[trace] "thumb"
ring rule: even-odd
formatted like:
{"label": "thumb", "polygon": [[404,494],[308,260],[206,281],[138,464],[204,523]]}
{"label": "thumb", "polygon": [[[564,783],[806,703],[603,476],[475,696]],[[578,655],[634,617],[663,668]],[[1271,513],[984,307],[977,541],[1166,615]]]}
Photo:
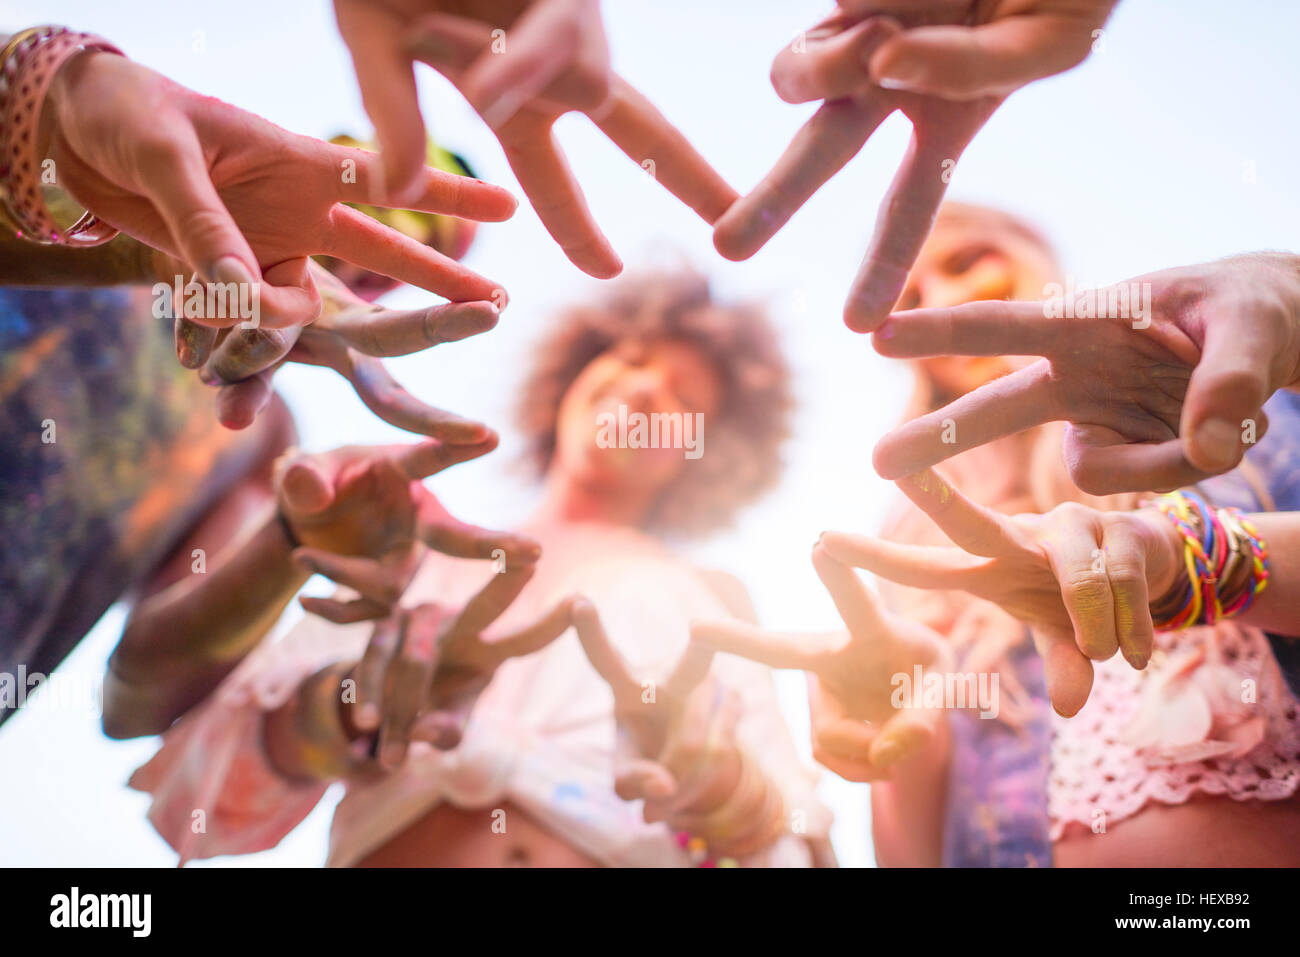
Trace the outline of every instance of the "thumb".
{"label": "thumb", "polygon": [[294,512],[300,514],[314,514],[324,510],[333,502],[334,494],[330,479],[318,465],[305,457],[290,461],[281,468],[279,485],[281,494],[287,506]]}
{"label": "thumb", "polygon": [[614,784],[616,793],[621,799],[629,801],[644,799],[655,801],[662,801],[672,796],[676,790],[676,782],[672,774],[660,764],[646,759],[636,759],[625,762],[616,770]]}
{"label": "thumb", "polygon": [[880,48],[869,60],[871,78],[883,87],[933,95],[960,100],[1007,94],[1034,80],[1067,70],[1081,62],[1089,54],[1093,40],[1092,23],[1061,17],[1030,15],[1009,18],[981,26],[937,26],[909,29]]}
{"label": "thumb", "polygon": [[1201,358],[1192,373],[1182,411],[1180,427],[1186,458],[1196,467],[1210,473],[1221,473],[1234,467],[1244,455],[1247,444],[1262,435],[1260,428],[1261,408],[1270,395],[1268,372],[1284,345],[1271,331],[1277,325],[1264,317],[1227,310],[1207,325]]}

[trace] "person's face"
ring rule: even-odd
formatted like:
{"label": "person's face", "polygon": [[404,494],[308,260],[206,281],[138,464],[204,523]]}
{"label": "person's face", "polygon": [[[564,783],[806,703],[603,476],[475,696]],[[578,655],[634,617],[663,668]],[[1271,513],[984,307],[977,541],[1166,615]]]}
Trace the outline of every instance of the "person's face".
{"label": "person's face", "polygon": [[723,393],[719,372],[708,355],[690,342],[674,339],[622,340],[588,364],[569,387],[560,404],[557,423],[557,448],[553,466],[572,478],[599,485],[652,491],[662,489],[678,475],[688,460],[684,448],[637,448],[610,446],[611,422],[637,422],[635,416],[676,415],[706,424],[719,407]]}
{"label": "person's face", "polygon": [[[1042,298],[1045,284],[1057,278],[1055,266],[1046,251],[1026,236],[994,220],[941,219],[920,253],[897,306],[897,310],[954,306],[973,301],[1006,299],[1035,300]],[[1013,366],[1001,357],[971,357],[949,356],[919,360],[924,372],[948,393],[963,394],[1009,370]]]}

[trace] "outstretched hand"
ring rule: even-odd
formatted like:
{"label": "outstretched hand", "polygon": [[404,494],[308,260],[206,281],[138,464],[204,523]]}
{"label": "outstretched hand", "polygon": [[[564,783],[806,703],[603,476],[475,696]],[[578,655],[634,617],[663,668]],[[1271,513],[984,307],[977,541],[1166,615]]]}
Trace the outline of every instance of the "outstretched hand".
{"label": "outstretched hand", "polygon": [[1196,266],[1167,270],[1051,302],[975,302],[954,307],[896,312],[873,337],[877,351],[892,358],[949,355],[1038,355],[1045,358],[980,388],[891,432],[875,447],[874,462],[882,477],[897,479],[973,447],[1051,421],[1066,420],[1065,459],[1076,485],[1091,494],[1175,489],[1235,467],[1251,444],[1264,436],[1269,424],[1262,406],[1277,389],[1300,384],[1300,258],[1282,254],[1253,254]]}
{"label": "outstretched hand", "polygon": [[868,332],[880,325],[901,294],[909,272],[931,228],[954,168],[969,143],[1009,93],[1033,80],[1069,69],[1086,57],[1115,0],[999,0],[993,3],[953,0],[842,0],[839,11],[802,35],[778,54],[772,66],[772,83],[781,99],[791,103],[823,101],[815,115],[803,126],[774,168],[752,192],[738,200],[715,225],[715,245],[727,259],[746,259],[758,251],[816,191],[858,153],[882,122],[895,111],[903,112],[914,125],[909,149],[881,204],[873,235],[843,313],[853,331]]}
{"label": "outstretched hand", "polygon": [[958,547],[931,547],[899,544],[862,536],[827,532],[821,545],[839,560],[909,587],[961,590],[991,601],[1031,627],[1036,647],[1043,658],[1049,698],[1060,715],[1074,716],[1087,700],[1093,681],[1093,660],[1109,660],[1118,650],[1133,668],[1144,669],[1152,653],[1155,638],[1149,600],[1160,597],[1175,583],[1182,547],[1173,526],[1153,508],[1127,512],[1103,512],[1070,502],[1043,514],[1006,516],[972,502],[930,469],[898,481],[899,488],[940,527]]}
{"label": "outstretched hand", "polygon": [[735,621],[698,623],[692,627],[692,640],[714,650],[736,654],[774,668],[803,670],[808,673],[814,758],[829,769],[850,781],[869,781],[889,776],[891,766],[922,749],[932,739],[942,713],[921,706],[920,689],[913,689],[916,697],[899,707],[896,695],[900,676],[911,682],[916,666],[924,672],[944,669],[952,657],[941,635],[926,626],[885,611],[851,568],[837,560],[821,543],[813,551],[813,564],[845,623],[845,630],[822,634],[772,634],[745,623]]}

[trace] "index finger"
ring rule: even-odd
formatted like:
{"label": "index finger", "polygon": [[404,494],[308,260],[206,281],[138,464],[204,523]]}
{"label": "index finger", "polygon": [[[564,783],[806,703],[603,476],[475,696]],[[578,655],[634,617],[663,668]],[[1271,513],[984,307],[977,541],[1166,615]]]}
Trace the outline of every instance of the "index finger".
{"label": "index finger", "polygon": [[940,409],[917,418],[887,433],[873,449],[873,466],[882,477],[895,480],[932,466],[960,453],[1003,437],[1021,432],[1061,417],[1047,359],[984,384]]}
{"label": "index finger", "polygon": [[771,171],[749,194],[740,198],[716,221],[714,239],[715,247],[726,259],[743,260],[755,254],[802,206],[821,187],[858,153],[871,135],[895,108],[882,97],[876,96],[865,102],[838,100],[824,103],[799,131]]}
{"label": "index finger", "polygon": [[573,624],[589,661],[597,672],[613,690],[616,698],[639,693],[641,683],[632,676],[623,658],[611,644],[598,613],[590,601],[584,598],[577,598],[572,607]]}
{"label": "index finger", "polygon": [[852,568],[837,561],[823,545],[819,544],[813,550],[812,560],[815,570],[832,598],[841,617],[853,636],[879,635],[885,628],[877,601]]}
{"label": "index finger", "polygon": [[610,107],[593,121],[628,156],[644,168],[651,161],[654,179],[711,225],[737,200],[737,193],[713,168],[680,131],[669,122],[649,100],[619,77],[613,79],[613,94]]}
{"label": "index finger", "polygon": [[930,517],[933,522],[958,546],[971,554],[987,557],[997,557],[1018,551],[1019,547],[1012,537],[1007,519],[992,510],[971,501],[931,469],[926,469],[901,479],[896,483],[908,498]]}
{"label": "index finger", "polygon": [[778,669],[814,671],[833,649],[830,635],[818,635],[768,632],[750,624],[736,620],[697,622],[691,625],[691,642],[701,644],[715,650],[732,654]]}
{"label": "index finger", "polygon": [[1034,355],[1050,356],[1063,345],[1062,321],[1048,317],[1055,311],[1053,304],[1039,301],[990,300],[971,302],[949,307],[924,308],[892,313],[873,335],[873,345],[879,354],[893,358],[916,358],[953,355],[972,356]]}
{"label": "index finger", "polygon": [[478,635],[503,614],[535,574],[535,565],[515,565],[500,573],[494,573],[490,581],[467,601],[452,623],[448,633],[450,638],[460,638]]}

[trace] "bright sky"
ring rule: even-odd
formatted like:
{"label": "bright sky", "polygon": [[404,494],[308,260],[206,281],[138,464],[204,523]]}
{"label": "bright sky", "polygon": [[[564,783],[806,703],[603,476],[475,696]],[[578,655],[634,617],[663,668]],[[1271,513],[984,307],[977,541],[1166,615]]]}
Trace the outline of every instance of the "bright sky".
{"label": "bright sky", "polygon": [[[1295,177],[1300,135],[1294,99],[1300,80],[1293,39],[1300,35],[1300,6],[1286,0],[1122,2],[1097,51],[1083,67],[1015,94],[979,136],[955,172],[949,195],[1022,213],[1053,236],[1076,285],[1110,282],[1160,268],[1262,248],[1300,249],[1300,194]],[[764,624],[783,629],[833,628],[839,623],[807,560],[822,529],[872,530],[895,491],[870,470],[871,445],[900,415],[910,379],[842,326],[839,308],[872,228],[874,211],[907,140],[907,122],[897,117],[751,261],[732,265],[714,254],[708,229],[579,117],[567,117],[559,133],[594,212],[630,268],[680,256],[712,275],[723,294],[766,302],[778,323],[798,375],[799,412],[784,485],[743,517],[742,528],[695,549],[697,559],[735,573],[749,586]],[[47,0],[39,19],[102,33],[134,58],[203,93],[215,95],[303,134],[368,133],[348,61],[325,0],[123,3]],[[826,11],[830,4],[781,0],[621,0],[604,4],[615,67],[659,106],[739,190],[750,189],[812,109],[778,101],[767,80],[772,54]],[[510,223],[482,229],[467,264],[508,287],[513,302],[492,334],[391,364],[417,395],[500,428],[504,447],[489,458],[441,475],[434,488],[454,512],[470,520],[502,527],[527,515],[533,494],[510,468],[520,449],[509,419],[515,373],[553,307],[587,295],[596,284],[571,267],[525,206]],[[0,791],[0,865],[169,865],[175,858],[145,821],[146,799],[122,786],[131,771],[154,751],[154,741],[109,742],[88,710],[32,708],[0,729],[0,769],[25,768],[24,787]],[[292,369],[278,376],[310,450],[401,438],[368,413],[343,384],[320,370]],[[442,142],[469,158],[481,177],[517,189],[494,141],[449,84],[422,70],[425,113]],[[822,791],[837,813],[834,842],[844,865],[872,863],[865,788],[827,776]],[[330,801],[274,852],[220,863],[312,865],[323,861]],[[98,676],[119,632],[125,611],[115,608],[64,665],[69,675]],[[807,718],[801,676],[783,673],[777,678],[794,735],[806,752]],[[0,30],[30,26],[31,7],[0,0]],[[394,304],[419,305],[426,294],[409,288],[392,295]]]}

